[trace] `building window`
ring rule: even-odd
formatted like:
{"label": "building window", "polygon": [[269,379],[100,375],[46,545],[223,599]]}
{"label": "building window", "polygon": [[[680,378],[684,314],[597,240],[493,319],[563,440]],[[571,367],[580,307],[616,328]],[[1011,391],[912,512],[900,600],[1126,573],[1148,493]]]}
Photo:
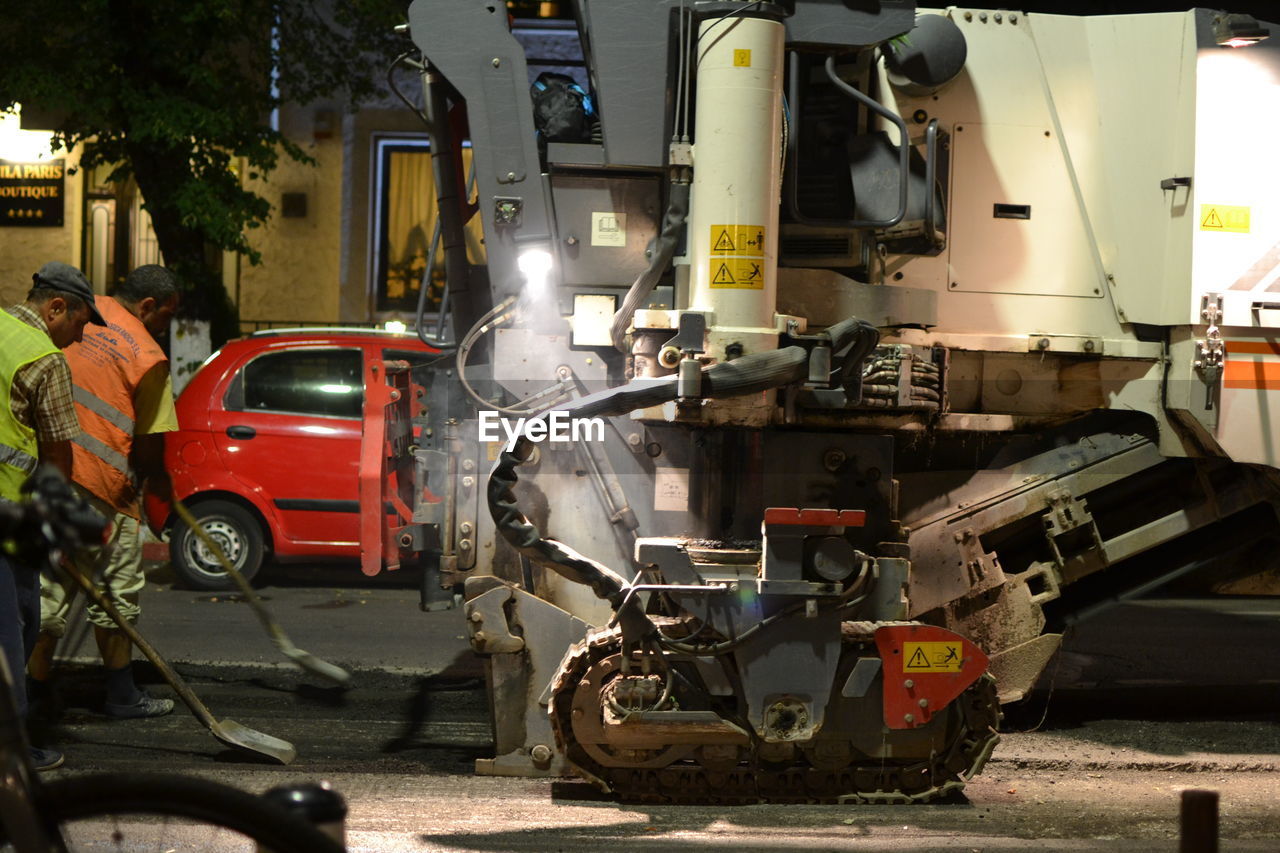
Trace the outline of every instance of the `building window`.
{"label": "building window", "polygon": [[[375,138],[373,216],[375,240],[372,275],[376,311],[413,314],[417,308],[420,290],[424,283],[428,288],[425,312],[434,315],[439,311],[444,292],[444,260],[442,250],[437,246],[431,272],[426,271],[438,219],[429,142],[425,138],[407,137]],[[468,256],[474,264],[481,262],[479,221],[474,216],[467,229]],[[471,152],[468,143],[463,150],[463,169],[470,170]]]}

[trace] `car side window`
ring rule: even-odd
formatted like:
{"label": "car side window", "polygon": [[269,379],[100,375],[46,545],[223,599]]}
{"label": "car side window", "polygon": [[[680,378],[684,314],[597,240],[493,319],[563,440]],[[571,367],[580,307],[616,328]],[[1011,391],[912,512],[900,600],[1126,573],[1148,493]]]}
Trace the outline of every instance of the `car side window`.
{"label": "car side window", "polygon": [[252,411],[268,411],[351,418],[361,418],[363,409],[362,351],[355,349],[298,349],[262,354],[245,365],[231,387],[227,402],[228,408]]}

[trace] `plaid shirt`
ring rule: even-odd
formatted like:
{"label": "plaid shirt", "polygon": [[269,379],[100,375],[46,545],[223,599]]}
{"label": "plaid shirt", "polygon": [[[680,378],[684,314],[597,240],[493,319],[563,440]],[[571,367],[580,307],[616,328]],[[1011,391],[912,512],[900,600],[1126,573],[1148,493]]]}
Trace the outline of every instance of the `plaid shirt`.
{"label": "plaid shirt", "polygon": [[[11,411],[20,423],[34,429],[38,441],[44,443],[73,440],[82,433],[74,408],[70,368],[64,355],[58,352],[42,358],[20,369],[15,375],[10,396]],[[47,334],[48,330],[40,315],[25,304],[19,304],[6,309],[10,315]]]}

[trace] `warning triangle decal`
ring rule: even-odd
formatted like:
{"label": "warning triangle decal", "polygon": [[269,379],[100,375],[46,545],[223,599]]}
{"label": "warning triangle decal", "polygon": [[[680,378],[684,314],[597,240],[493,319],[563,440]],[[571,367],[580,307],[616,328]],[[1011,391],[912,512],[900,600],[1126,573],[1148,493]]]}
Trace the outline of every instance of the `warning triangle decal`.
{"label": "warning triangle decal", "polygon": [[1223,223],[1217,212],[1217,208],[1211,208],[1200,225],[1204,228],[1224,228]]}
{"label": "warning triangle decal", "polygon": [[721,263],[718,271],[713,279],[713,284],[732,284],[736,283],[733,275],[726,264]]}
{"label": "warning triangle decal", "polygon": [[923,648],[917,647],[914,653],[905,665],[905,668],[918,668],[927,669],[932,667],[924,653]]}
{"label": "warning triangle decal", "polygon": [[714,252],[733,252],[737,250],[733,240],[726,229],[722,231],[713,248]]}

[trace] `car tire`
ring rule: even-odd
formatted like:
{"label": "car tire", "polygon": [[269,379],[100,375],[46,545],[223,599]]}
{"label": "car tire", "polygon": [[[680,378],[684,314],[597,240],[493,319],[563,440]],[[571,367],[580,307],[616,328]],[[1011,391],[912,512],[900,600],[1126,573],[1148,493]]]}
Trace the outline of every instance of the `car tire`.
{"label": "car tire", "polygon": [[[247,579],[252,579],[263,565],[265,553],[265,538],[261,524],[250,511],[235,503],[223,500],[207,500],[189,507],[193,516],[221,548],[236,570]],[[201,539],[180,519],[174,525],[170,538],[170,558],[175,573],[185,586],[199,590],[218,591],[238,588],[235,583]]]}

